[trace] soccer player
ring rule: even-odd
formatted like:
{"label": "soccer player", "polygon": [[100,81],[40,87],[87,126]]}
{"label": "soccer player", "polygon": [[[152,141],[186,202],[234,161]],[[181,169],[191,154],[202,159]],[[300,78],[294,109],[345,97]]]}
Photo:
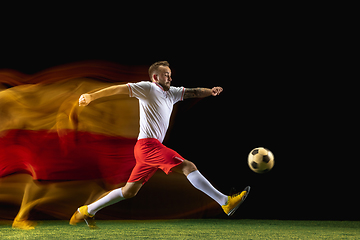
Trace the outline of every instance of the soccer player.
{"label": "soccer player", "polygon": [[158,169],[163,170],[167,175],[171,172],[176,172],[185,175],[191,184],[196,188],[206,194],[218,203],[223,209],[228,216],[232,215],[246,198],[250,190],[249,186],[245,188],[243,192],[228,196],[223,194],[213,187],[209,181],[200,173],[194,163],[185,159],[175,151],[166,147],[162,143],[168,128],[170,119],[174,104],[188,98],[202,98],[210,96],[217,96],[224,90],[220,87],[206,88],[193,88],[175,87],[171,86],[171,70],[167,61],[160,61],[151,65],[149,69],[149,76],[152,81],[145,81],[112,86],[98,91],[91,94],[84,94],[79,97],[79,106],[85,106],[96,99],[117,94],[125,94],[138,99],[140,108],[140,131],[138,136],[138,140],[134,148],[134,152],[136,164],[127,182],[124,187],[113,190],[103,197],[92,203],[81,207],[74,213],[70,221],[71,226],[83,220],[84,220],[90,228],[96,228],[94,217],[97,212],[103,208],[123,200],[135,197],[143,184],[147,182]]}

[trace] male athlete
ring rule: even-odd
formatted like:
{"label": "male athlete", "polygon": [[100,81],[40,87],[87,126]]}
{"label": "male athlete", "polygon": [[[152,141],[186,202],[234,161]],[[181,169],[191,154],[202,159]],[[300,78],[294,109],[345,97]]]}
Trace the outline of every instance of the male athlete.
{"label": "male athlete", "polygon": [[246,198],[250,190],[249,186],[245,188],[243,192],[230,196],[224,195],[212,186],[208,180],[198,171],[195,164],[185,159],[175,151],[166,147],[162,143],[169,125],[169,122],[173,107],[176,102],[189,98],[202,98],[210,96],[217,96],[224,90],[220,87],[215,87],[211,89],[203,88],[194,88],[174,87],[170,86],[172,81],[170,68],[168,61],[159,61],[150,66],[149,71],[149,75],[152,82],[145,81],[112,86],[98,91],[91,94],[84,94],[80,96],[79,103],[80,106],[85,106],[96,99],[117,94],[126,94],[139,100],[140,114],[140,131],[138,136],[138,140],[134,148],[134,152],[136,164],[125,186],[111,191],[105,196],[96,201],[91,204],[80,207],[73,215],[70,221],[71,226],[83,220],[84,220],[90,228],[96,228],[94,217],[97,212],[105,207],[123,200],[134,197],[138,192],[144,183],[148,181],[155,172],[159,169],[163,170],[166,174],[173,172],[184,174],[193,186],[206,194],[218,203],[223,209],[228,216],[232,215]]}

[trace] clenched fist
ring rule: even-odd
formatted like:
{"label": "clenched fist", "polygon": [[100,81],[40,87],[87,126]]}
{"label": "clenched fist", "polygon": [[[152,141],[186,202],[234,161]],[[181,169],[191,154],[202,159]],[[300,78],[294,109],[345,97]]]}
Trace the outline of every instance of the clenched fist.
{"label": "clenched fist", "polygon": [[216,96],[220,94],[223,90],[223,88],[221,87],[213,87],[211,90],[211,92],[212,96]]}
{"label": "clenched fist", "polygon": [[91,100],[91,95],[89,94],[82,94],[79,99],[79,106],[86,106],[90,103],[92,99]]}

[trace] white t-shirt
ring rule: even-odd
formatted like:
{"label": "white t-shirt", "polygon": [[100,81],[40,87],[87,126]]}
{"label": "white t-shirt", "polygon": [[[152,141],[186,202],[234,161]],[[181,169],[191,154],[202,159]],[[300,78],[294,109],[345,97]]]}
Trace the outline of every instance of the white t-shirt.
{"label": "white t-shirt", "polygon": [[140,113],[140,131],[138,139],[149,138],[154,138],[158,140],[162,143],[165,137],[169,124],[171,114],[173,109],[173,105],[177,102],[183,99],[185,91],[185,87],[170,87],[169,91],[164,91],[162,87],[158,84],[154,82],[143,81],[136,83],[128,83],[129,93],[129,97],[135,97],[139,99]]}

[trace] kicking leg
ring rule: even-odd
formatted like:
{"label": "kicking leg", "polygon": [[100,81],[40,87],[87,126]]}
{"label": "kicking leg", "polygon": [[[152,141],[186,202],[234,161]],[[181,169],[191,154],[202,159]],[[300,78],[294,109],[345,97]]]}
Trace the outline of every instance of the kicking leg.
{"label": "kicking leg", "polygon": [[223,194],[213,187],[209,181],[198,171],[194,163],[187,160],[184,160],[181,164],[173,168],[172,171],[184,174],[193,186],[206,194],[214,200],[220,205],[221,205],[225,213],[230,217],[236,211],[241,204],[246,198],[250,190],[249,186],[247,187],[240,193],[229,196]]}
{"label": "kicking leg", "polygon": [[226,204],[228,199],[228,196],[223,194],[213,187],[211,183],[200,173],[194,163],[191,162],[187,160],[184,160],[181,164],[172,169],[175,173],[176,172],[184,174],[193,186],[206,194],[214,200],[221,206]]}

